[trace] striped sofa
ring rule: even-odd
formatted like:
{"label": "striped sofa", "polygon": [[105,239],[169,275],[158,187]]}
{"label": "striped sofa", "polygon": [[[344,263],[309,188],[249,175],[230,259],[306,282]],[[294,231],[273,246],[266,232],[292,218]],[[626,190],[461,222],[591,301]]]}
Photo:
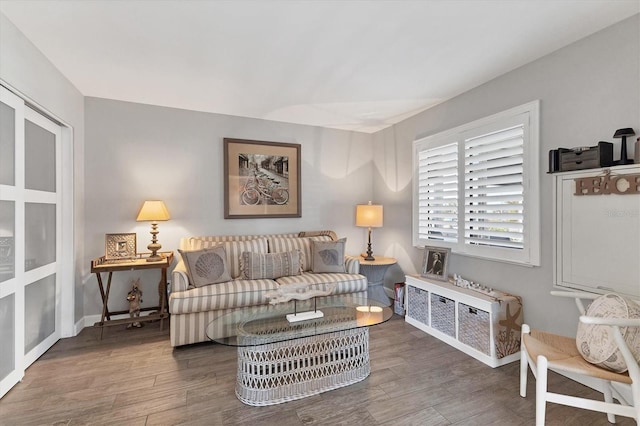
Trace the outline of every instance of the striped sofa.
{"label": "striped sofa", "polygon": [[212,320],[233,310],[242,307],[269,304],[265,294],[286,285],[305,283],[309,283],[312,289],[325,290],[328,285],[337,284],[332,294],[345,294],[354,293],[359,296],[367,296],[367,278],[359,273],[359,258],[345,256],[345,273],[314,273],[310,271],[309,261],[303,262],[303,271],[300,275],[286,276],[275,279],[255,279],[249,280],[241,278],[240,259],[242,252],[273,253],[284,252],[296,249],[301,249],[303,259],[311,259],[311,240],[329,241],[338,239],[332,230],[283,234],[259,235],[188,237],[181,239],[180,250],[197,250],[221,245],[225,246],[231,281],[199,287],[191,286],[184,262],[182,258],[172,272],[171,291],[169,296],[170,328],[170,340],[173,347],[200,342],[207,341],[206,327]]}

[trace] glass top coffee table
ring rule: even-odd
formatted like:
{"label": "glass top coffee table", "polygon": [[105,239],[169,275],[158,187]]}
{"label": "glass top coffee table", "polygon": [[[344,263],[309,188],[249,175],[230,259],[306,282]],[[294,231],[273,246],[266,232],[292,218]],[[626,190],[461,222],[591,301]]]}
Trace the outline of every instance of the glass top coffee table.
{"label": "glass top coffee table", "polygon": [[[236,388],[236,396],[245,404],[257,406],[273,405],[306,397],[352,384],[365,379],[370,373],[368,327],[388,321],[394,313],[390,308],[377,301],[351,295],[337,295],[270,305],[242,308],[216,318],[207,327],[206,333],[210,340],[225,345],[236,346],[238,351],[238,368]],[[322,312],[323,317],[294,322],[287,320],[287,314],[317,311]]]}

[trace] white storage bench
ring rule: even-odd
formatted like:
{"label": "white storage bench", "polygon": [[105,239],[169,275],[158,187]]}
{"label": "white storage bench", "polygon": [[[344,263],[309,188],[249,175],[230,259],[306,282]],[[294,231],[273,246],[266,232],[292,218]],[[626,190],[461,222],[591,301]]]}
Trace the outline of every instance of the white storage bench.
{"label": "white storage bench", "polygon": [[447,282],[431,280],[418,276],[407,275],[405,291],[407,311],[405,317],[406,322],[439,339],[492,367],[497,367],[520,359],[520,327],[523,323],[522,302],[520,297],[496,291],[488,294],[456,286]]}

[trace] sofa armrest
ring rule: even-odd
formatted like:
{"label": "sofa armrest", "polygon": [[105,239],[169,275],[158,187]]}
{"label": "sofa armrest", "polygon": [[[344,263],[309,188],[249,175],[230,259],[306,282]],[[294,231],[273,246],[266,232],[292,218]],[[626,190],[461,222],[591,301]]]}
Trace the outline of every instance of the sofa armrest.
{"label": "sofa armrest", "polygon": [[186,272],[186,267],[182,259],[181,259],[176,266],[172,272],[171,291],[174,292],[186,291],[189,285],[189,281],[188,276]]}
{"label": "sofa armrest", "polygon": [[360,272],[360,268],[359,257],[353,256],[347,256],[349,255],[345,256],[345,271],[348,273],[359,274]]}

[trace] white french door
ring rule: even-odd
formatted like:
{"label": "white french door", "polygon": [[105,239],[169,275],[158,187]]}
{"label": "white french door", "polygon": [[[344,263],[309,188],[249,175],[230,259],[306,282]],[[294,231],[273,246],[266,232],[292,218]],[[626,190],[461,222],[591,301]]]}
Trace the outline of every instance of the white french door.
{"label": "white french door", "polygon": [[24,375],[25,369],[55,343],[61,336],[62,224],[62,127],[27,106],[23,100],[4,88],[0,86],[0,397],[7,393]]}

